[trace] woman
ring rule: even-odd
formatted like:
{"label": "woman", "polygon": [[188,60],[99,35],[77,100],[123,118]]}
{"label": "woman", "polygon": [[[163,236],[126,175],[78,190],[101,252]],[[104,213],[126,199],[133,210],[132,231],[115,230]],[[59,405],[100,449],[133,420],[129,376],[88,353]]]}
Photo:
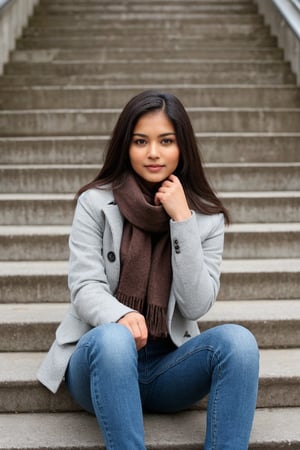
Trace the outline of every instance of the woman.
{"label": "woman", "polygon": [[240,450],[247,449],[255,409],[258,379],[258,351],[255,339],[249,331],[237,325],[218,326],[199,334],[197,322],[214,304],[218,291],[225,222],[229,222],[228,213],[209,185],[204,172],[189,117],[180,101],[172,95],[147,90],[133,98],[125,107],[119,118],[112,135],[104,164],[95,180],[80,190],[70,238],[70,258],[69,285],[71,293],[70,310],[57,330],[56,339],[39,371],[38,379],[55,393],[64,377],[73,399],[86,410],[96,415],[108,450],[145,450],[142,411],[171,412],[187,408],[209,394],[205,449]]}

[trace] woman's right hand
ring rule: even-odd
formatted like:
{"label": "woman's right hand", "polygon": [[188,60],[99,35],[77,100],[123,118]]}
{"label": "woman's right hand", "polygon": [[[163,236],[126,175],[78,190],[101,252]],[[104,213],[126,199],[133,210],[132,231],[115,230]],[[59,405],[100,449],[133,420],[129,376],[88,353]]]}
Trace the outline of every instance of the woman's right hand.
{"label": "woman's right hand", "polygon": [[127,314],[120,319],[119,319],[118,323],[123,325],[127,327],[132,334],[135,340],[137,350],[139,350],[146,345],[148,336],[148,330],[146,324],[145,319],[143,315],[139,313],[134,311]]}

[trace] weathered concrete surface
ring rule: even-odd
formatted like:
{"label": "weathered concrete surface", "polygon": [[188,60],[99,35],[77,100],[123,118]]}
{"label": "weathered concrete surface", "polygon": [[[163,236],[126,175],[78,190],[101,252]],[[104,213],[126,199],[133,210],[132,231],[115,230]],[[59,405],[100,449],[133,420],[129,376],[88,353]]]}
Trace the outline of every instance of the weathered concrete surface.
{"label": "weathered concrete surface", "polygon": [[0,7],[0,43],[1,41],[0,50],[0,76],[3,72],[3,66],[8,60],[10,51],[14,49],[16,44],[16,39],[21,35],[23,28],[27,23],[29,17],[32,13],[34,7],[38,2],[40,0],[11,0],[4,4],[4,6]]}

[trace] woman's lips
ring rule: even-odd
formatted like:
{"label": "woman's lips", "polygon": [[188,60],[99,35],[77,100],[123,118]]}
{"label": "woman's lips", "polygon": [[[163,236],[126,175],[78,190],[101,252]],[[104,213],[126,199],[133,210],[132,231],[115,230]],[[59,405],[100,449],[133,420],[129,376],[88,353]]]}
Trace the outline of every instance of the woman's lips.
{"label": "woman's lips", "polygon": [[145,168],[151,172],[157,172],[161,170],[164,166],[162,165],[148,165],[144,166],[147,167]]}

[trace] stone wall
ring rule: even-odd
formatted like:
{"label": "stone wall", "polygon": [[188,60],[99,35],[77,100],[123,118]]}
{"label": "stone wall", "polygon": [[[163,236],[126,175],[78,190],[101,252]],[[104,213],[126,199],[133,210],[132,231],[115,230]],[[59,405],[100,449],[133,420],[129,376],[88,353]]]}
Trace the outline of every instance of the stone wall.
{"label": "stone wall", "polygon": [[271,28],[272,34],[276,36],[278,39],[279,46],[284,50],[285,59],[291,63],[292,70],[296,74],[298,86],[300,83],[300,11],[292,0],[256,0],[260,12],[264,17],[266,22]]}
{"label": "stone wall", "polygon": [[34,7],[38,2],[40,0],[11,0],[3,1],[0,1],[0,74],[3,74],[3,66],[8,60],[10,51],[15,48],[16,39],[21,35],[23,27],[26,25],[29,17],[32,13]]}

